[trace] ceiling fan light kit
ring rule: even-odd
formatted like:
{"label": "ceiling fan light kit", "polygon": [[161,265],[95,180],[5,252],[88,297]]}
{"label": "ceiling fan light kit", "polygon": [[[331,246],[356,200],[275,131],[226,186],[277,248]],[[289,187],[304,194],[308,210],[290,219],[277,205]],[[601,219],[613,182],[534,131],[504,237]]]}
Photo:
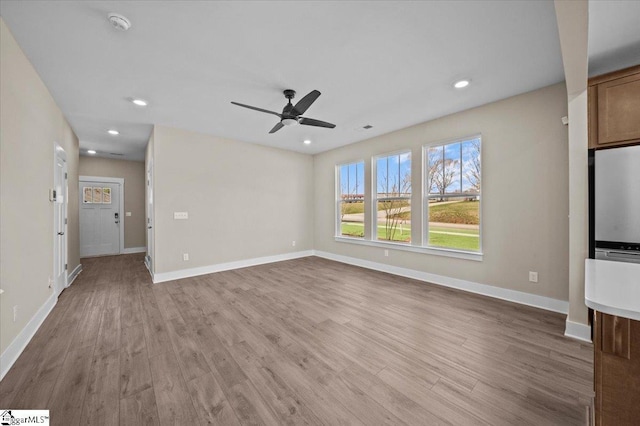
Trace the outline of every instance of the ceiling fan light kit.
{"label": "ceiling fan light kit", "polygon": [[297,124],[329,128],[336,128],[335,124],[330,123],[302,116],[321,94],[318,90],[314,90],[305,96],[294,106],[291,101],[295,96],[295,91],[287,88],[283,93],[288,102],[283,109],[282,113],[280,113],[232,101],[232,104],[261,112],[278,116],[281,120],[271,130],[269,133],[275,133],[283,127]]}

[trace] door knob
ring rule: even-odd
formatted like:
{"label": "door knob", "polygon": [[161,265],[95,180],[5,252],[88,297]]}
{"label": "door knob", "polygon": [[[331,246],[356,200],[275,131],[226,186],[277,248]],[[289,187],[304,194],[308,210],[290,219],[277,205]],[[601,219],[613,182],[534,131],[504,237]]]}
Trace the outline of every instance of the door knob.
{"label": "door knob", "polygon": [[148,226],[148,229],[152,229],[152,226]]}
{"label": "door knob", "polygon": [[58,232],[57,235],[62,236],[64,235],[64,232]]}

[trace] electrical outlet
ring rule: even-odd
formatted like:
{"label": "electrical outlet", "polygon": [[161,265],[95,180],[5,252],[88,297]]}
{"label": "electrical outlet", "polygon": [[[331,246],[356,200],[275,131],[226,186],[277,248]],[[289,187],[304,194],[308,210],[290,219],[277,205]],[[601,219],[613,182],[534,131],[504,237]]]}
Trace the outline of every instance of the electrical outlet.
{"label": "electrical outlet", "polygon": [[13,308],[13,322],[15,322],[17,321],[18,313],[18,305],[15,305]]}
{"label": "electrical outlet", "polygon": [[384,251],[384,256],[387,257],[389,256],[389,251],[390,250],[386,249]]}
{"label": "electrical outlet", "polygon": [[295,247],[296,245],[296,241],[294,241],[296,240],[292,241],[292,246]]}
{"label": "electrical outlet", "polygon": [[529,271],[529,280],[530,282],[537,283],[538,281],[538,274],[537,272]]}
{"label": "electrical outlet", "polygon": [[183,259],[184,261],[188,261],[189,259],[189,254],[187,253],[183,253]]}

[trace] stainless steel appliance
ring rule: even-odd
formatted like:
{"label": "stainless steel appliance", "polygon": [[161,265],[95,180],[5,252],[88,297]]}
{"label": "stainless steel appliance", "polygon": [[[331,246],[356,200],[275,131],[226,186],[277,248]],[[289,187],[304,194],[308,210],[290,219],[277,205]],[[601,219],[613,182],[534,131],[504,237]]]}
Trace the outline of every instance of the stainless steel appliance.
{"label": "stainless steel appliance", "polygon": [[595,186],[594,190],[595,208],[593,212],[595,216],[595,258],[626,262],[640,263],[640,145],[595,151],[594,182]]}

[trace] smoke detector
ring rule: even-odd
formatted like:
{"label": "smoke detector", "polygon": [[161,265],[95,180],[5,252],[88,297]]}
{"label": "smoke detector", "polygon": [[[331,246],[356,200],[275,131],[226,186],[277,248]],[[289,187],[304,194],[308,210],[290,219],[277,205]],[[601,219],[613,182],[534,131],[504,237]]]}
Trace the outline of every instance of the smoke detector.
{"label": "smoke detector", "polygon": [[122,15],[115,13],[109,13],[108,16],[109,21],[112,25],[115,28],[119,30],[124,31],[128,30],[131,26],[131,22],[125,17]]}

